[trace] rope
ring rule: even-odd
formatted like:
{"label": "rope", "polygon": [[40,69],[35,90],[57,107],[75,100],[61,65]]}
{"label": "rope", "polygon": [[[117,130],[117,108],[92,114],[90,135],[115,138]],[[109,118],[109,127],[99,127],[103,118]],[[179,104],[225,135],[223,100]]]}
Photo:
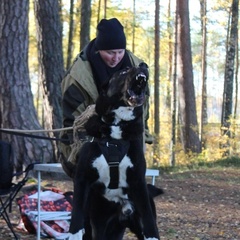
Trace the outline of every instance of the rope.
{"label": "rope", "polygon": [[54,138],[42,136],[34,135],[30,134],[33,133],[38,133],[55,132],[59,132],[69,130],[73,130],[74,137],[73,141],[74,140],[77,150],[78,148],[79,142],[81,142],[78,138],[78,130],[84,130],[84,125],[87,120],[94,114],[95,114],[95,105],[93,104],[94,105],[89,105],[83,113],[75,119],[73,126],[74,127],[69,127],[56,129],[42,130],[43,129],[37,130],[30,130],[12,129],[0,128],[0,132],[3,132],[9,134],[18,135],[26,137],[34,138],[43,139],[66,142],[66,141],[70,141],[68,139]]}
{"label": "rope", "polygon": [[0,132],[5,132],[3,133],[9,134],[21,136],[33,138],[49,140],[60,141],[65,142],[63,141],[68,141],[67,139],[57,138],[53,138],[49,137],[41,136],[30,134],[28,133],[36,133],[53,132],[57,132],[67,130],[71,130],[74,128],[72,127],[68,127],[66,128],[55,129],[47,130],[28,130],[12,129],[8,129],[2,128],[1,127]]}
{"label": "rope", "polygon": [[59,132],[67,130],[73,130],[73,127],[67,127],[65,128],[54,129],[50,129],[44,130],[46,129],[36,130],[28,130],[14,129],[0,128],[0,131],[5,132],[9,132],[24,133],[37,133],[52,132]]}

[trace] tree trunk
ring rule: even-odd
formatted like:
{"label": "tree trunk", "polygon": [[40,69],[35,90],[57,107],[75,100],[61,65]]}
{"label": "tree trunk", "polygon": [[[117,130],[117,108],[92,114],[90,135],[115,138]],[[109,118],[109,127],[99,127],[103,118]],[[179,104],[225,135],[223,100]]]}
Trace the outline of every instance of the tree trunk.
{"label": "tree trunk", "polygon": [[168,43],[168,49],[169,47],[168,54],[168,72],[167,76],[169,83],[168,85],[167,83],[167,88],[166,105],[170,110],[171,106],[171,84],[173,68],[172,60],[173,58],[173,41],[172,26],[171,7],[171,0],[169,0],[168,5],[168,14],[167,18],[168,20],[167,25]]}
{"label": "tree trunk", "polygon": [[67,57],[66,69],[69,69],[72,63],[72,57],[73,43],[73,39],[74,23],[74,18],[73,20],[74,12],[74,0],[70,0],[70,7],[69,16],[70,14],[69,21],[69,27],[68,40]]}
{"label": "tree trunk", "polygon": [[90,39],[90,30],[91,12],[91,0],[82,0],[81,3],[81,18],[80,41],[80,50],[82,49],[89,43]]}
{"label": "tree trunk", "polygon": [[[235,74],[235,95],[234,110],[233,117],[234,121],[234,125],[232,133],[232,137],[235,138],[237,136],[237,132],[238,126],[236,123],[237,116],[238,102],[238,88],[239,90],[238,84],[238,80],[239,64],[239,56],[238,45],[237,43],[236,46],[236,62],[235,67],[236,65]],[[233,149],[235,152],[236,153],[238,149],[237,142],[238,141],[234,141],[234,144]],[[239,39],[238,41],[238,31],[237,33],[237,42],[238,44]]]}
{"label": "tree trunk", "polygon": [[237,42],[238,22],[238,9],[239,1],[237,0],[233,0],[232,5],[232,12],[231,10],[232,16],[230,34],[230,35],[227,47],[227,52],[225,68],[224,84],[223,97],[222,118],[221,124],[222,126],[222,134],[226,134],[229,136],[231,135],[229,130],[230,126],[230,118],[232,114],[233,108],[232,110],[233,98],[233,89],[234,69],[235,55]]}
{"label": "tree trunk", "polygon": [[179,104],[180,112],[179,110],[180,121],[182,133],[182,140],[185,152],[191,151],[192,152],[197,153],[201,152],[201,144],[198,135],[198,130],[196,109],[195,96],[195,92],[193,82],[193,74],[191,46],[190,36],[189,13],[188,0],[177,0],[177,4],[178,8],[177,12],[178,16],[178,50],[179,48],[178,54],[179,58],[178,60],[179,64],[178,65],[179,69],[178,73],[179,91]]}
{"label": "tree trunk", "polygon": [[[236,43],[236,62],[235,67],[236,65],[235,74],[235,99],[234,108],[234,112],[233,116],[235,120],[237,116],[238,102],[238,89],[239,89],[238,85],[238,81],[239,65],[239,50],[238,43],[237,45]],[[238,42],[239,42],[238,31],[237,33],[237,44]]]}
{"label": "tree trunk", "polygon": [[104,18],[107,18],[107,0],[104,0]]}
{"label": "tree trunk", "polygon": [[[63,76],[64,70],[62,47],[62,30],[59,12],[58,0],[35,0],[35,6],[34,4],[37,30],[38,48],[39,70],[39,77],[42,84],[43,95],[44,117],[44,128],[49,129],[57,129],[62,127],[61,88],[61,81]],[[52,142],[53,146],[57,151],[56,142]],[[59,132],[55,132],[54,136],[59,137]]]}
{"label": "tree trunk", "polygon": [[98,0],[98,5],[97,14],[98,12],[97,17],[97,23],[95,24],[98,24],[100,20],[101,10],[101,0]]}
{"label": "tree trunk", "polygon": [[178,28],[178,23],[177,19],[178,15],[177,10],[178,12],[178,6],[176,6],[175,21],[175,26],[174,41],[175,39],[174,46],[174,55],[173,72],[172,91],[172,115],[172,126],[171,145],[171,149],[170,166],[175,166],[176,161],[175,154],[176,138],[177,132],[176,134],[177,124],[177,56],[178,44],[177,40],[178,40],[177,34]]}
{"label": "tree trunk", "polygon": [[132,51],[134,54],[135,50],[135,34],[136,18],[136,0],[133,0],[133,15],[132,30]]}
{"label": "tree trunk", "polygon": [[207,67],[207,59],[206,61],[207,56],[206,52],[207,48],[207,29],[206,25],[207,21],[206,10],[206,0],[200,0],[201,12],[201,20],[202,40],[202,102],[201,106],[200,131],[200,137],[201,141],[205,146],[205,141],[204,136],[205,134],[204,129],[208,121],[207,108],[207,71],[206,73]]}
{"label": "tree trunk", "polygon": [[[0,70],[0,93],[0,108],[2,117],[1,128],[34,130],[41,129],[34,106],[30,83],[28,65],[28,19],[29,1],[27,0],[16,1],[2,0],[0,4]],[[52,157],[52,151],[51,144],[46,140],[42,140],[3,133],[1,139],[10,142],[14,150],[14,163],[17,170],[22,169],[22,166],[33,162],[40,161],[49,162]],[[43,136],[43,134],[39,134],[39,136]]]}
{"label": "tree trunk", "polygon": [[64,69],[63,65],[62,42],[61,24],[59,16],[58,0],[35,0],[35,12],[37,25],[38,47],[39,69],[39,76],[41,80],[43,89],[44,108],[45,118],[45,127],[48,129],[60,128],[62,125],[61,93],[61,87],[60,89],[61,82],[63,75]]}
{"label": "tree trunk", "polygon": [[159,47],[160,43],[160,37],[159,20],[160,4],[159,0],[156,0],[155,3],[155,42],[154,61],[154,66],[155,70],[154,75],[154,131],[155,135],[154,146],[154,156],[157,158],[153,160],[155,161],[154,162],[158,161],[156,159],[159,159],[160,152],[159,145],[160,125],[160,108],[159,89],[159,65],[160,51]]}

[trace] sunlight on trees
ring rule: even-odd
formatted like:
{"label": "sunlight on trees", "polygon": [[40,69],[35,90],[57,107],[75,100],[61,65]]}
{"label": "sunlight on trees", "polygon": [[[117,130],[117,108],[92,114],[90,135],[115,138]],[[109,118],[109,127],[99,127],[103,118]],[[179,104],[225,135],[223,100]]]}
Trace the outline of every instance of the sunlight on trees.
{"label": "sunlight on trees", "polygon": [[[207,63],[206,71],[207,73],[206,85],[207,95],[206,99],[207,103],[207,123],[204,132],[204,137],[207,141],[205,147],[200,155],[197,156],[191,153],[185,154],[180,140],[179,122],[177,122],[176,135],[176,144],[173,148],[176,155],[176,164],[196,163],[198,161],[210,161],[218,159],[222,157],[222,153],[219,144],[224,144],[228,141],[231,155],[239,156],[239,127],[240,121],[239,114],[239,110],[236,110],[236,118],[233,120],[230,116],[231,126],[230,130],[235,134],[229,139],[225,135],[221,136],[220,126],[221,120],[224,79],[224,74],[226,54],[228,20],[231,9],[232,0],[206,0],[207,4],[207,19],[206,23],[207,35],[207,47],[206,51]],[[148,122],[151,134],[155,135],[154,130],[154,106],[155,102],[154,95],[154,52],[155,48],[154,33],[154,23],[155,1],[151,0],[136,1],[135,12],[134,16],[133,1],[108,0],[106,9],[102,0],[99,7],[99,0],[92,0],[91,7],[90,40],[96,37],[96,28],[99,18],[103,18],[105,13],[107,18],[117,17],[124,26],[127,39],[127,49],[132,50],[134,45],[134,53],[141,58],[149,65],[150,71],[150,117]],[[173,70],[169,70],[173,65],[173,50],[175,42],[174,31],[175,33],[175,20],[176,0],[170,0],[168,1],[160,1],[160,39],[159,43],[160,51],[159,65],[160,69],[159,87],[160,103],[160,117],[159,155],[153,156],[153,146],[148,144],[146,153],[148,164],[156,167],[161,166],[168,166],[171,158],[172,116],[173,84]],[[197,116],[197,122],[201,123],[202,85],[202,40],[201,25],[200,4],[200,0],[189,0],[190,16],[190,30],[192,54],[193,74],[193,78]],[[30,0],[29,11],[29,48],[28,55],[29,73],[34,101],[40,123],[44,121],[42,118],[43,113],[42,106],[43,100],[38,81],[39,62],[37,52],[36,26],[34,16],[33,0]],[[61,12],[62,28],[62,46],[64,61],[64,66],[66,66],[68,54],[70,7],[70,0],[62,0]],[[80,12],[81,1],[75,0],[73,7],[73,30],[70,62],[73,62],[75,57],[79,53],[80,43]],[[236,85],[234,85],[233,94],[233,105],[239,103],[235,91]],[[168,57],[170,51],[172,58]],[[235,82],[239,76],[235,76]],[[135,32],[133,37],[133,27]],[[155,163],[152,159],[156,159]],[[235,65],[236,68],[240,67]]]}
{"label": "sunlight on trees", "polygon": [[[219,129],[216,125],[220,124],[221,114],[221,104],[222,100],[221,93],[223,89],[223,82],[226,32],[228,13],[230,11],[231,1],[216,0],[214,1],[207,1],[207,15],[208,13],[207,28],[208,45],[207,54],[208,59],[207,72],[207,97],[208,107],[207,111],[208,119],[208,125],[205,127],[209,129],[211,137],[208,136],[208,149],[216,149],[220,140]],[[168,165],[170,154],[169,150],[171,139],[171,110],[167,104],[167,94],[169,87],[171,90],[171,83],[169,86],[169,77],[167,71],[170,63],[167,61],[169,49],[169,31],[174,31],[174,22],[175,2],[171,0],[171,16],[167,15],[167,1],[165,4],[161,2],[160,11],[160,84],[160,124],[161,132],[159,142],[160,152],[160,156],[154,156],[160,162],[156,165]],[[150,104],[150,117],[149,122],[150,130],[154,135],[154,100],[153,96],[154,50],[154,1],[148,3],[148,8],[143,9],[144,3],[140,3],[136,6],[135,27],[135,54],[139,56],[147,62],[150,68],[150,89],[151,93]],[[197,114],[199,121],[201,108],[201,56],[200,48],[201,44],[200,33],[200,4],[198,0],[190,1],[190,19],[193,67],[196,98]],[[125,27],[125,31],[127,38],[127,45],[128,49],[132,50],[132,29],[133,7],[131,2],[125,3],[121,1],[116,0],[107,2],[107,18],[118,17]],[[80,10],[79,1],[75,1],[74,12],[74,25],[72,61],[79,52],[79,40]],[[69,24],[69,1],[63,0],[62,12],[63,28],[63,46],[64,58],[66,61],[67,55],[68,30]],[[90,31],[90,39],[94,38],[96,34],[95,30],[99,18],[98,11],[98,1],[92,1],[92,11]],[[34,27],[31,23],[30,32],[31,46],[29,56],[34,59],[36,43],[34,36]],[[185,157],[181,156],[182,146],[178,144],[175,148],[178,158],[176,162],[178,164],[188,161]],[[36,77],[36,61],[31,61],[30,65],[31,75],[34,80]],[[149,164],[152,164],[153,155],[152,152],[152,146],[147,146],[147,157]],[[214,152],[204,150],[202,155],[207,156],[212,159],[220,157],[221,153],[214,157]],[[100,18],[104,16],[103,9],[100,12]],[[175,40],[170,39],[173,45]],[[171,29],[167,28],[170,23]],[[211,127],[213,123],[216,127]],[[152,9],[151,13],[148,9]],[[221,18],[218,17],[221,13]],[[32,15],[30,10],[30,17]]]}

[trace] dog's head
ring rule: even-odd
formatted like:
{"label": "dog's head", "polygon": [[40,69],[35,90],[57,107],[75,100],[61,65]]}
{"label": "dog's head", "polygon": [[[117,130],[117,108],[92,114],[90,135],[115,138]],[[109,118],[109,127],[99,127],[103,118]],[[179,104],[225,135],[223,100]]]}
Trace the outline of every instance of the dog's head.
{"label": "dog's head", "polygon": [[[106,133],[107,131],[103,130],[103,125],[108,129],[111,124],[123,126],[121,121],[125,121],[125,133],[126,131],[126,122],[135,121],[135,123],[139,120],[139,124],[135,124],[134,130],[135,129],[139,129],[135,131],[141,134],[143,129],[142,124],[142,119],[143,105],[145,101],[145,96],[147,92],[148,71],[148,67],[146,63],[142,63],[137,67],[133,67],[125,69],[115,73],[109,81],[107,85],[105,85],[96,102],[96,106],[95,110],[100,121],[99,122],[101,126],[98,126],[95,132],[98,132],[100,137],[104,131],[104,135],[110,135],[110,132]],[[88,128],[91,135],[96,136],[96,134],[94,135],[92,129]],[[124,137],[120,133],[120,137]]]}
{"label": "dog's head", "polygon": [[143,105],[147,88],[147,83],[149,75],[148,72],[148,68],[147,64],[143,63],[142,63],[137,67],[128,68],[114,74],[110,81],[109,81],[106,93],[109,98],[116,95],[121,98],[123,105],[128,106],[135,107]]}

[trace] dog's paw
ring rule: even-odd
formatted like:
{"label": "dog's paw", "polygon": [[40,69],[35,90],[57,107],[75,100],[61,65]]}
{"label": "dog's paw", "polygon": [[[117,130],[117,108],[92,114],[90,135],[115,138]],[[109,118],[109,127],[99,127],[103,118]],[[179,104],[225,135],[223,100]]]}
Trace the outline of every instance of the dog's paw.
{"label": "dog's paw", "polygon": [[69,235],[68,240],[82,240],[83,238],[84,233],[84,229],[82,229],[77,232],[78,233],[73,234],[69,233]]}

